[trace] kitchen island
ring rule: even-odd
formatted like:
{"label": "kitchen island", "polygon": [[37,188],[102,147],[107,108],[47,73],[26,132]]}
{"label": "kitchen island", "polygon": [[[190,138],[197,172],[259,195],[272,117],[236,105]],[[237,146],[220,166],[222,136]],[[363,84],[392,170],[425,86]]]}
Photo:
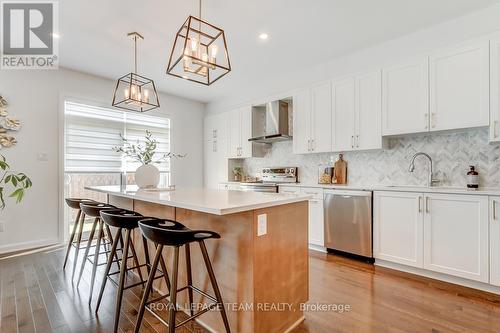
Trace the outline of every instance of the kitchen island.
{"label": "kitchen island", "polygon": [[[193,229],[203,229],[215,231],[221,235],[221,240],[210,240],[206,242],[226,307],[232,332],[244,333],[249,332],[288,332],[304,320],[301,304],[308,302],[308,202],[309,196],[187,188],[179,188],[173,191],[151,190],[138,190],[136,186],[100,186],[86,188],[107,194],[109,203],[121,208],[133,210],[144,215],[175,220]],[[206,292],[213,294],[200,252],[197,247],[192,246],[191,257],[193,272],[193,284]],[[212,311],[199,317],[199,323],[214,332],[225,332],[219,313]],[[181,252],[179,279],[179,287],[186,285],[185,262]],[[139,230],[135,230],[134,242],[141,258],[144,251]],[[178,303],[181,308],[187,303],[187,292],[179,293]],[[171,265],[171,249],[166,248],[164,253],[169,269]],[[159,280],[156,286],[161,292],[166,292],[166,286]],[[154,245],[150,244],[149,253],[154,253]],[[195,296],[195,302],[201,300]]]}

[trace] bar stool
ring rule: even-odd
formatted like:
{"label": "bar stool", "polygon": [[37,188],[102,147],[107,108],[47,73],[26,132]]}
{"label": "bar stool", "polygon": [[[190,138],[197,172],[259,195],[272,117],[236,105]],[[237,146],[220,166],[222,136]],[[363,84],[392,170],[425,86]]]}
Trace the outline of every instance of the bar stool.
{"label": "bar stool", "polygon": [[[94,200],[78,198],[66,198],[65,200],[68,206],[73,209],[77,210],[77,215],[72,230],[65,255],[63,266],[63,270],[65,269],[71,248],[71,246],[75,248],[73,264],[72,276],[74,277],[75,272],[78,258],[79,250],[84,248],[80,246],[82,239],[83,229],[85,221],[85,214],[81,212],[80,203],[95,203]],[[76,235],[76,240],[74,239]]]}
{"label": "bar stool", "polygon": [[[132,231],[138,228],[138,221],[145,218],[140,214],[133,211],[118,209],[114,210],[102,210],[100,213],[101,218],[107,225],[118,229],[115,235],[109,256],[99,295],[95,312],[98,312],[107,281],[108,279],[118,286],[115,313],[114,332],[118,332],[118,328],[123,292],[126,290],[142,284],[143,285],[147,282],[142,278],[141,268],[145,266],[149,274],[151,274],[156,279],[164,277],[168,289],[170,290],[170,282],[163,257],[159,258],[162,268],[162,274],[155,277],[156,273],[152,274],[146,238],[142,235],[142,239],[144,250],[145,264],[139,264],[132,236]],[[125,231],[124,243],[120,268],[118,272],[110,272],[112,264],[112,258],[116,253],[119,240],[119,236],[124,228]],[[125,274],[134,269],[137,270],[140,282],[132,283],[125,287]],[[134,267],[127,267],[128,252],[130,248],[134,262]],[[111,277],[111,276],[120,273],[118,284]]]}
{"label": "bar stool", "polygon": [[[117,209],[115,206],[103,203],[96,202],[94,203],[81,203],[80,207],[83,213],[91,217],[94,217],[94,221],[88,240],[80,270],[77,286],[80,284],[86,263],[88,261],[93,264],[89,297],[89,305],[91,302],[97,267],[106,264],[106,262],[99,264],[99,256],[111,252],[108,250],[101,251],[101,245],[107,244],[111,244],[113,240],[109,227],[103,223],[100,217],[100,211],[108,209]],[[93,254],[89,254],[90,248],[94,245],[92,245],[97,227],[99,227],[99,233],[96,239],[95,250]],[[118,257],[115,255],[115,260],[118,265]]]}
{"label": "bar stool", "polygon": [[[175,329],[205,313],[219,306],[226,332],[230,333],[230,328],[222,298],[204,241],[211,238],[220,239],[220,235],[212,231],[200,230],[192,230],[177,222],[169,220],[152,218],[148,218],[139,221],[139,226],[144,236],[158,245],[151,269],[153,273],[158,265],[164,246],[169,246],[174,248],[171,286],[169,294],[161,296],[149,301],[148,300],[152,287],[153,279],[154,275],[150,273],[141,302],[135,327],[135,333],[139,332],[144,313],[146,309],[154,315],[164,324],[168,326],[168,333],[174,333]],[[207,293],[192,285],[190,246],[194,242],[198,242],[215,296],[208,295]],[[189,293],[190,311],[191,316],[176,325],[175,321],[177,309],[177,293],[187,289]],[[185,246],[186,253],[187,275],[187,286],[178,289],[178,281],[179,251],[181,246]],[[169,297],[168,310],[169,308],[168,322],[165,321],[147,306],[152,303],[156,302]],[[192,305],[193,303],[193,290],[214,302],[204,309],[194,314]]]}

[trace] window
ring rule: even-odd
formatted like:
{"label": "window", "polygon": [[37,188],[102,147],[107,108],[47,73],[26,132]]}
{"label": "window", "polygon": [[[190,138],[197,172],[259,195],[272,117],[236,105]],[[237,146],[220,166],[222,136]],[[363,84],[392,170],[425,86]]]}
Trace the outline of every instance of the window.
{"label": "window", "polygon": [[[66,124],[65,141],[65,172],[92,172],[96,173],[123,172],[133,173],[140,166],[139,162],[123,157],[119,154],[112,151],[113,147],[121,145],[120,133],[124,135],[127,139],[143,143],[146,130],[150,131],[155,139],[159,142],[156,156],[158,157],[170,151],[170,122],[168,118],[137,113],[132,113],[123,111],[65,101],[65,120]],[[156,165],[162,173],[170,173],[170,164],[168,160]]]}

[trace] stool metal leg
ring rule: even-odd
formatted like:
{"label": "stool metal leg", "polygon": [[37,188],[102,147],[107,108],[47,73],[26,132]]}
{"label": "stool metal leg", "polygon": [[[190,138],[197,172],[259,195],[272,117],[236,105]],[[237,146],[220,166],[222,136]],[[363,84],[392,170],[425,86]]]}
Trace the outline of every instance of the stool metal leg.
{"label": "stool metal leg", "polygon": [[75,273],[77,265],[79,252],[80,250],[81,243],[83,231],[83,229],[85,222],[85,217],[86,215],[82,212],[80,221],[79,222],[78,237],[77,235],[76,245],[75,249],[73,262],[72,279],[74,278]]}
{"label": "stool metal leg", "polygon": [[67,262],[67,261],[71,248],[72,247],[75,235],[82,212],[81,210],[78,210],[78,212],[75,220],[74,223],[68,244],[65,256],[63,265],[63,269],[65,269]]}
{"label": "stool metal leg", "polygon": [[116,299],[115,316],[114,329],[114,333],[118,332],[118,325],[119,323],[121,306],[123,295],[125,279],[125,274],[127,270],[127,260],[130,241],[131,230],[127,228],[125,235],[124,245],[123,252],[123,259],[121,264],[119,281],[117,295]]}
{"label": "stool metal leg", "polygon": [[99,229],[99,234],[96,241],[95,254],[93,258],[93,265],[91,278],[90,285],[89,304],[91,304],[91,302],[93,294],[93,289],[95,281],[95,278],[99,260],[99,254],[101,246],[101,241],[104,237],[104,228],[102,220],[98,217]]}
{"label": "stool metal leg", "polygon": [[120,228],[119,228],[116,234],[112,244],[111,251],[108,256],[108,260],[101,285],[101,287],[96,306],[95,312],[97,313],[99,309],[100,305],[107,281],[109,272],[110,272],[112,266],[114,254],[116,253],[117,247],[119,242],[119,238],[118,236],[122,229]]}
{"label": "stool metal leg", "polygon": [[227,333],[230,333],[230,329],[225,307],[222,298],[211,263],[206,247],[202,239],[199,243],[202,254],[211,282],[218,304],[220,307],[222,319]]}
{"label": "stool metal leg", "polygon": [[159,245],[156,250],[155,257],[154,257],[147,283],[143,294],[137,317],[135,326],[134,333],[139,333],[146,306],[153,284],[155,275],[162,253],[163,249],[163,245]]}
{"label": "stool metal leg", "polygon": [[176,324],[175,320],[176,316],[177,286],[178,278],[179,248],[177,245],[174,249],[173,262],[172,277],[170,301],[168,304],[169,315],[168,324],[168,333],[175,333],[175,328]]}
{"label": "stool metal leg", "polygon": [[95,218],[87,243],[80,270],[77,286],[79,286],[83,274],[89,251],[92,245],[92,243],[98,223],[98,218]]}
{"label": "stool metal leg", "polygon": [[[188,286],[192,286],[192,279],[191,260],[190,249],[190,245],[189,243],[185,245],[185,256],[186,264],[187,282]],[[194,315],[193,304],[193,290],[189,287],[187,288],[188,294],[190,311],[190,315],[193,316]]]}

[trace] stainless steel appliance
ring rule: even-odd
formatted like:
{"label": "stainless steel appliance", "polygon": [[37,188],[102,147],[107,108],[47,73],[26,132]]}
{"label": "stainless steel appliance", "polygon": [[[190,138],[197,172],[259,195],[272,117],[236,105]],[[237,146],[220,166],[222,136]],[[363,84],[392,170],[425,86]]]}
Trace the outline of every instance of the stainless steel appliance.
{"label": "stainless steel appliance", "polygon": [[262,173],[262,178],[263,182],[289,183],[294,183],[298,182],[298,167],[284,167],[282,168],[263,168]]}
{"label": "stainless steel appliance", "polygon": [[242,191],[262,192],[277,193],[278,193],[278,185],[275,183],[268,183],[256,182],[254,183],[240,183],[239,186],[239,190]]}
{"label": "stainless steel appliance", "polygon": [[324,190],[324,224],[325,246],[327,248],[369,258],[373,258],[372,251],[372,191],[366,191],[328,190]]}
{"label": "stainless steel appliance", "polygon": [[282,100],[278,100],[266,104],[265,109],[265,126],[264,135],[248,139],[248,141],[255,142],[266,143],[270,143],[278,141],[288,140],[293,139],[289,132],[289,102]]}

